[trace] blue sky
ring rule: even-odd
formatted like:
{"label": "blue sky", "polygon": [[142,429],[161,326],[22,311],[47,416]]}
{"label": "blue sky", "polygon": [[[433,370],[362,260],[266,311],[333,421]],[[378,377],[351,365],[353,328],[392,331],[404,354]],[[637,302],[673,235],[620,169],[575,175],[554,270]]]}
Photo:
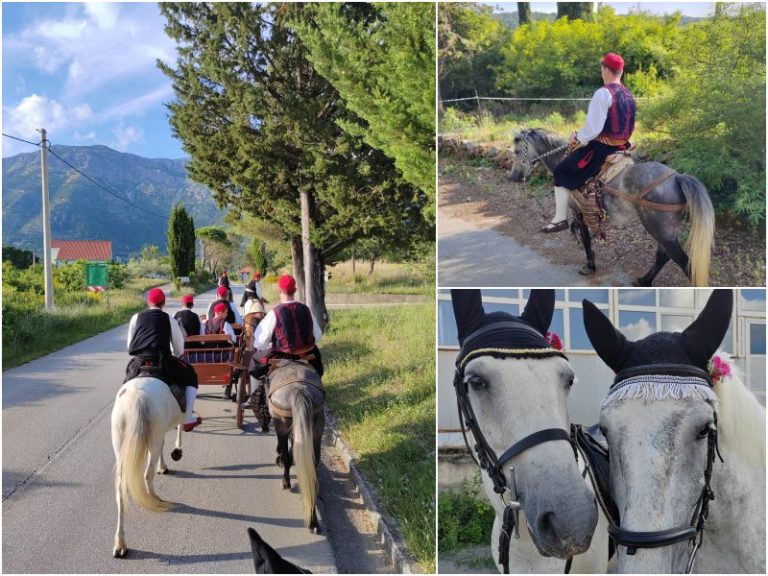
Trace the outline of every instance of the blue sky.
{"label": "blue sky", "polygon": [[[119,150],[147,157],[179,158],[185,156],[179,141],[172,136],[164,104],[174,99],[170,81],[154,64],[157,58],[171,64],[175,62],[175,45],[163,31],[164,19],[155,3],[2,3],[2,132],[36,142],[40,140],[36,128],[47,128],[49,140],[54,144],[83,145],[101,144]],[[35,150],[31,146],[2,137],[2,157]]]}
{"label": "blue sky", "polygon": [[[602,2],[599,4],[606,4],[613,7],[617,14],[626,14],[630,12],[639,10],[656,14],[669,14],[679,11],[685,15],[697,17],[711,16],[714,12],[715,2]],[[556,13],[556,2],[531,2],[533,12]],[[502,12],[513,12],[517,10],[517,2],[482,2],[487,5],[498,6]]]}

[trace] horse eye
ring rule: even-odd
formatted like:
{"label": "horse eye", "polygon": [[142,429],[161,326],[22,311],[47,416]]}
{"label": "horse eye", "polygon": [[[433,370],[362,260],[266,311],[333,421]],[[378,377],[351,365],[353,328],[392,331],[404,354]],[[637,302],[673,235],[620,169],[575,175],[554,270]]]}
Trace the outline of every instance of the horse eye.
{"label": "horse eye", "polygon": [[707,438],[710,432],[713,428],[713,425],[710,423],[703,427],[699,432],[697,436],[698,439],[703,439]]}
{"label": "horse eye", "polygon": [[478,376],[470,376],[467,380],[467,384],[476,390],[482,389],[487,387],[487,382],[483,379]]}
{"label": "horse eye", "polygon": [[573,386],[574,382],[574,375],[571,374],[569,377],[568,383],[567,385],[569,389]]}
{"label": "horse eye", "polygon": [[514,139],[515,144],[516,143],[519,143],[520,139],[519,135],[518,137],[517,135]]}

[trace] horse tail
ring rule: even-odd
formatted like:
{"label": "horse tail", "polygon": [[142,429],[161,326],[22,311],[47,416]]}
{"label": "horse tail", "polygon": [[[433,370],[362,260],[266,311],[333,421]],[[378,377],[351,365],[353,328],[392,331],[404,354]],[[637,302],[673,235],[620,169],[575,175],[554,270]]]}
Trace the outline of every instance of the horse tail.
{"label": "horse tail", "polygon": [[684,174],[677,174],[675,178],[681,188],[690,212],[691,229],[685,248],[689,256],[689,268],[692,284],[696,286],[707,286],[709,281],[709,269],[714,236],[715,215],[712,203],[706,188],[701,182],[692,176]]}
{"label": "horse tail", "polygon": [[129,387],[118,400],[123,402],[124,416],[123,436],[118,458],[117,468],[120,472],[119,483],[119,490],[124,500],[130,495],[136,504],[151,511],[159,512],[168,510],[172,507],[172,503],[164,501],[148,490],[146,484],[144,476],[147,465],[151,431],[150,420],[150,405],[145,393]]}
{"label": "horse tail", "polygon": [[293,424],[294,456],[300,493],[302,498],[305,525],[309,528],[311,524],[318,488],[318,484],[314,449],[312,420],[313,412],[312,399],[304,389],[297,389],[295,393],[291,395],[291,405]]}

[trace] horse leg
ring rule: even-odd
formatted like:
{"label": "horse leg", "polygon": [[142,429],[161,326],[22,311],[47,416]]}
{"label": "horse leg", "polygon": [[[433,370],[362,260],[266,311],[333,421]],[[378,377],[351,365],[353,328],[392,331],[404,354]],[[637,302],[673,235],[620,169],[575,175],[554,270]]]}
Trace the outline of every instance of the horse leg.
{"label": "horse leg", "polygon": [[655,262],[644,276],[636,278],[633,284],[635,286],[648,287],[652,286],[653,280],[669,260],[670,258],[666,251],[659,245],[656,253]]}
{"label": "horse leg", "polygon": [[125,504],[120,487],[122,474],[121,466],[118,460],[115,476],[115,486],[117,506],[117,527],[114,540],[113,557],[118,558],[126,557],[127,552],[127,547],[125,543],[124,536],[123,518],[124,504]]}
{"label": "horse leg", "polygon": [[291,489],[290,476],[290,468],[292,464],[292,455],[289,446],[288,429],[284,421],[275,419],[275,428],[277,439],[277,449],[278,455],[276,461],[277,465],[283,467],[283,489]]}
{"label": "horse leg", "polygon": [[591,247],[591,239],[589,229],[586,224],[582,220],[579,214],[576,219],[577,223],[577,230],[579,234],[579,238],[584,248],[587,260],[586,264],[579,270],[579,274],[586,276],[594,274],[596,272],[596,268],[594,258],[594,253]]}
{"label": "horse leg", "polygon": [[149,452],[149,461],[145,473],[145,480],[148,493],[156,497],[153,486],[154,476],[152,472],[155,467],[158,474],[163,474],[167,472],[167,468],[164,463],[162,456],[162,452],[164,444],[164,433],[161,433],[159,439],[154,437],[150,439]]}
{"label": "horse leg", "polygon": [[689,258],[676,238],[664,243],[664,248],[669,256],[681,269],[689,280],[691,279]]}
{"label": "horse leg", "polygon": [[177,461],[181,459],[183,454],[181,446],[182,442],[182,426],[180,423],[177,427],[177,434],[175,446],[174,450],[171,451],[171,456],[174,461]]}
{"label": "horse leg", "polygon": [[[320,462],[322,438],[325,422],[324,410],[320,409],[314,417],[313,420],[313,444],[315,460],[315,466],[316,472]],[[320,527],[315,506],[312,511],[312,515],[309,527],[309,530],[316,534],[320,534]]]}

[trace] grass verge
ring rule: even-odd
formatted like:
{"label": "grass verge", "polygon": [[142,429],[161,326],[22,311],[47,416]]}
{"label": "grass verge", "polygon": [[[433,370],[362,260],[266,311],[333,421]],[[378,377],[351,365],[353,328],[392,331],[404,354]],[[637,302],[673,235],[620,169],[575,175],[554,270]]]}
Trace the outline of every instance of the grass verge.
{"label": "grass verge", "polygon": [[431,260],[429,265],[422,263],[399,263],[379,262],[375,264],[373,272],[369,274],[369,261],[357,260],[354,272],[351,261],[342,262],[335,265],[331,270],[331,276],[326,285],[326,292],[338,294],[343,293],[408,294],[434,296],[434,266]]}
{"label": "grass verge", "polygon": [[396,520],[409,551],[424,572],[435,572],[435,410],[434,303],[407,306],[334,311],[329,331],[321,344],[326,366],[324,381],[327,391],[327,401],[342,435],[358,456],[361,470],[377,490],[387,514]]}
{"label": "grass verge", "polygon": [[127,322],[131,315],[143,309],[146,305],[143,295],[144,291],[158,283],[157,279],[130,279],[124,288],[112,290],[107,294],[95,294],[85,303],[62,306],[49,313],[41,309],[27,310],[16,313],[10,308],[4,307],[2,344],[3,342],[2,366],[3,370],[15,367]]}

